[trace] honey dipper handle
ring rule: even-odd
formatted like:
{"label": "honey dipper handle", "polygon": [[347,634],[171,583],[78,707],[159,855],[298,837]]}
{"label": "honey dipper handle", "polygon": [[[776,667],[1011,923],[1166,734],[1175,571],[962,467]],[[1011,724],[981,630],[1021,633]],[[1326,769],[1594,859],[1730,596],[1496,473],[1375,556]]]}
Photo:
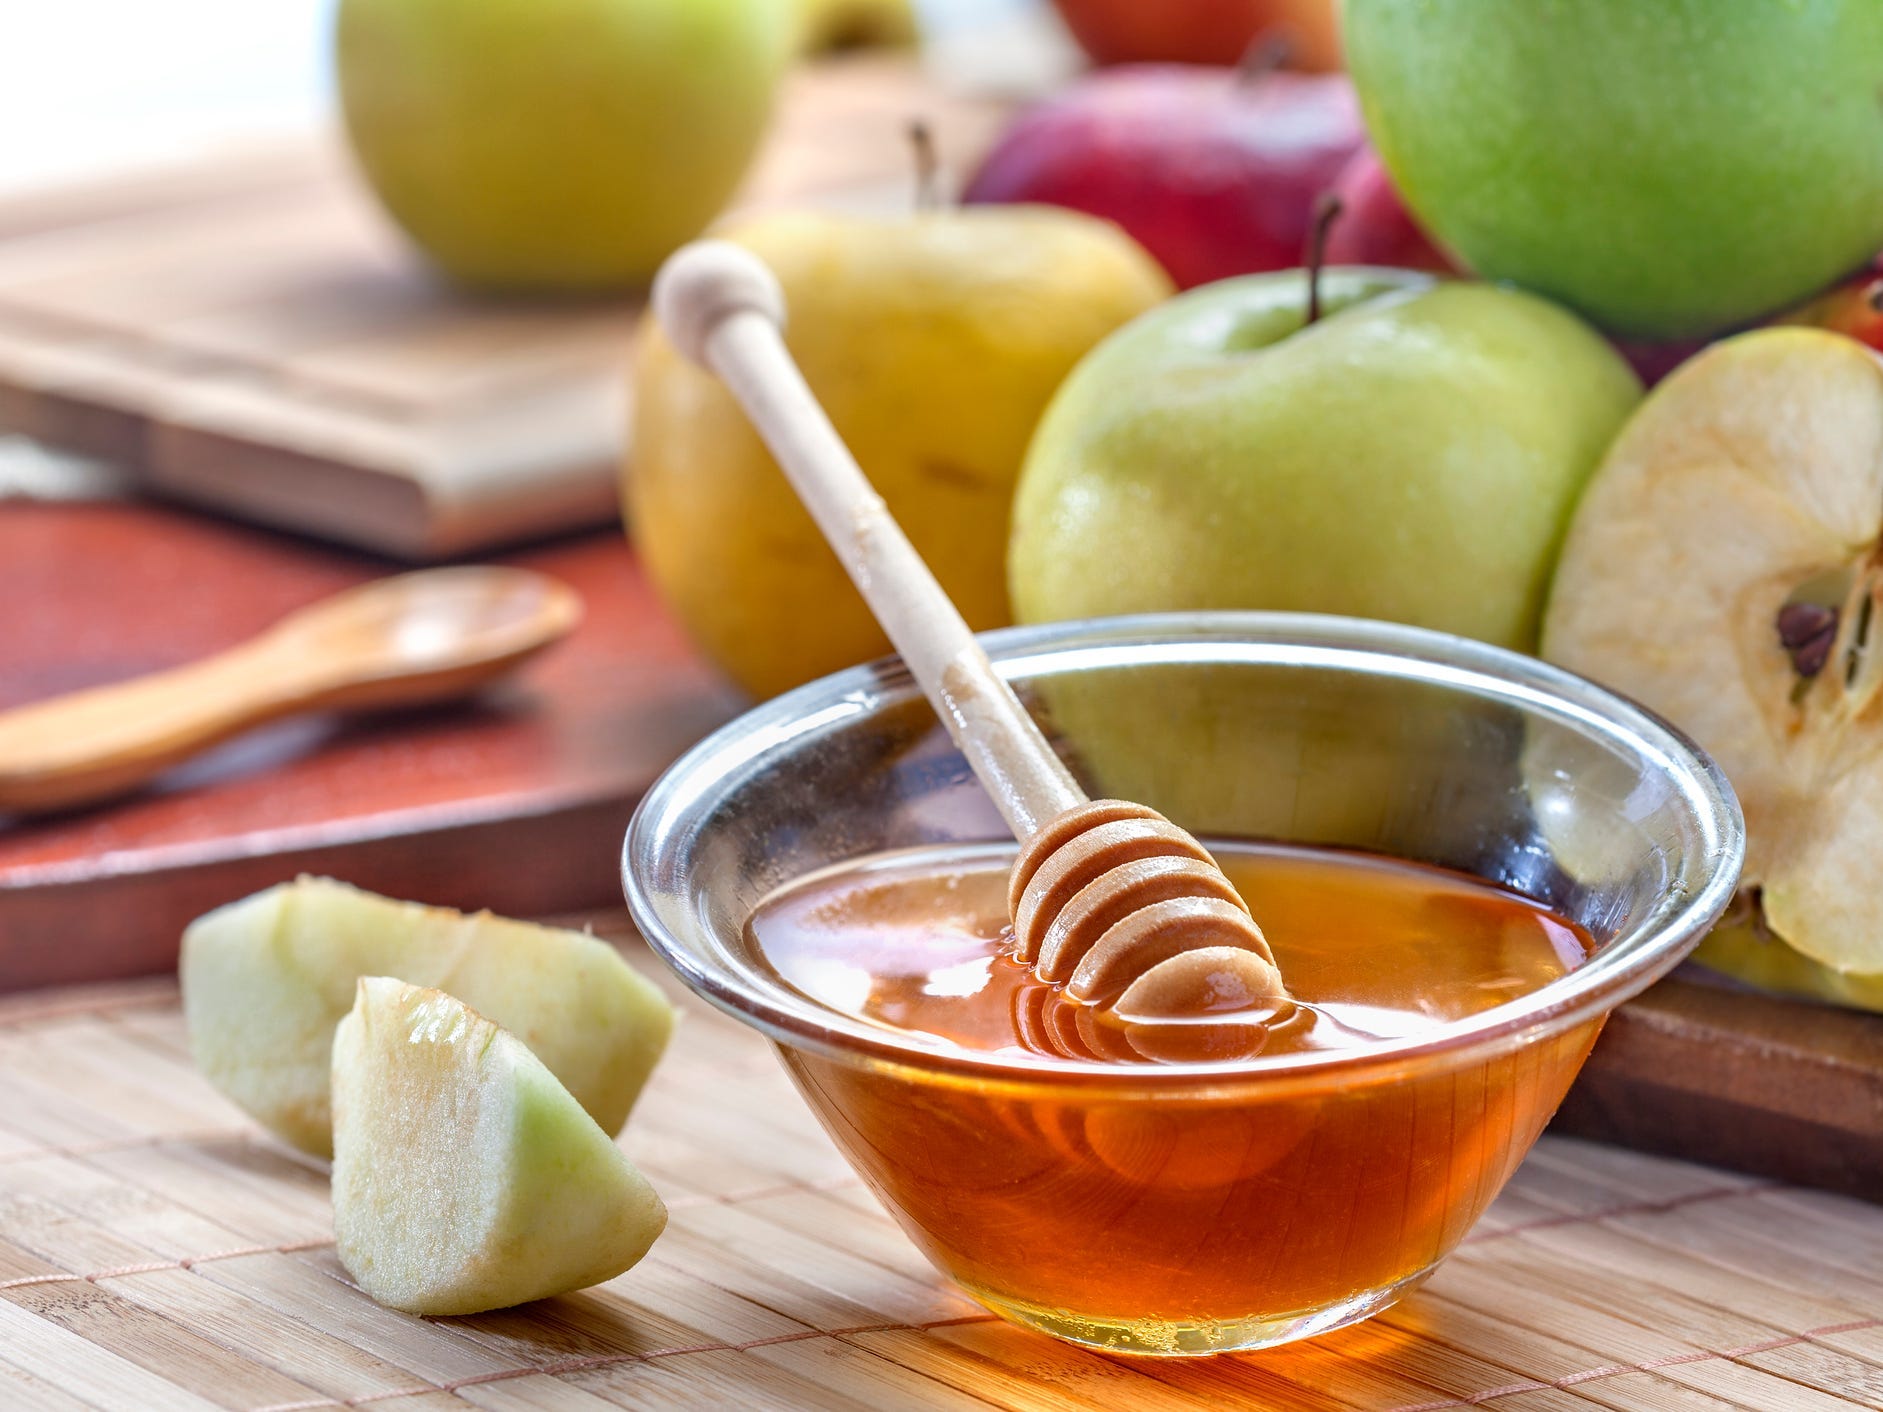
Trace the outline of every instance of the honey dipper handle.
{"label": "honey dipper handle", "polygon": [[678,350],[718,374],[741,405],[1018,839],[1025,842],[1049,820],[1086,798],[1008,684],[1000,677],[955,607],[873,489],[811,391],[783,342],[784,296],[773,274],[756,256],[729,242],[705,241],[686,247],[669,260],[655,280],[652,308]]}

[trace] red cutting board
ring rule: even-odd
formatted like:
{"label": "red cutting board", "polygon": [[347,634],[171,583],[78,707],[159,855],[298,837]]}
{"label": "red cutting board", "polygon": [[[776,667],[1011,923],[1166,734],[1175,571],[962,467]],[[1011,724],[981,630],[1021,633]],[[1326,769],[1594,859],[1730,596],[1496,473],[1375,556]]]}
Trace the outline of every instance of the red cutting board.
{"label": "red cutting board", "polygon": [[[548,572],[575,587],[588,607],[581,628],[512,678],[467,705],[352,721],[329,718],[283,723],[220,748],[139,797],[50,820],[0,820],[0,990],[152,972],[172,965],[181,928],[197,913],[303,871],[330,873],[371,889],[423,901],[527,915],[619,904],[616,856],[633,804],[670,759],[738,709],[738,700],[712,677],[656,601],[622,535],[611,530],[556,542],[500,560]],[[191,661],[250,636],[292,609],[394,568],[375,558],[152,506],[4,504],[0,518],[0,708]]]}

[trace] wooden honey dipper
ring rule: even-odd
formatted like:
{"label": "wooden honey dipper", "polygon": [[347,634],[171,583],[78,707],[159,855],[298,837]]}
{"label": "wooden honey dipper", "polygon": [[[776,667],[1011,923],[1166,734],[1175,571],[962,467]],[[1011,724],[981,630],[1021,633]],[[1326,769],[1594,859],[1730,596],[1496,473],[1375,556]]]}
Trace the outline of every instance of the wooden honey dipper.
{"label": "wooden honey dipper", "polygon": [[658,273],[651,296],[654,313],[676,348],[720,377],[740,403],[1022,846],[1012,870],[1009,898],[1017,956],[1072,1000],[1145,1021],[1203,1018],[1231,1012],[1276,1017],[1293,1009],[1267,941],[1233,886],[1198,840],[1145,805],[1086,797],[866,479],[801,375],[782,338],[786,303],[775,277],[756,256],[729,242],[705,241],[681,249]]}

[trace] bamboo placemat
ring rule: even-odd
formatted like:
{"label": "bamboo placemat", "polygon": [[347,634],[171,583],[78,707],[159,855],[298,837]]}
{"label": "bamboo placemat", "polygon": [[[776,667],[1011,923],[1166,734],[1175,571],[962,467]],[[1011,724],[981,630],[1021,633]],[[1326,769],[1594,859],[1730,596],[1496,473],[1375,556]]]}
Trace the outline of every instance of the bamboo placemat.
{"label": "bamboo placemat", "polygon": [[[1366,1325],[1264,1354],[1181,1363],[1108,1358],[1001,1324],[933,1273],[847,1170],[756,1035],[689,999],[684,1020],[623,1141],[671,1207],[669,1228],[642,1265],[595,1291],[472,1319],[418,1320],[381,1309],[351,1285],[332,1251],[325,1169],[247,1126],[193,1071],[173,982],[161,980],[0,1000],[0,1408],[279,1411],[358,1406],[400,1412],[469,1405],[504,1412],[622,1407],[1195,1409],[1229,1406],[1351,1412],[1437,1412],[1466,1407],[1840,1412],[1883,1404],[1883,1208],[1566,1139],[1546,1138],[1465,1246],[1418,1295]],[[666,978],[632,940],[631,960]]]}

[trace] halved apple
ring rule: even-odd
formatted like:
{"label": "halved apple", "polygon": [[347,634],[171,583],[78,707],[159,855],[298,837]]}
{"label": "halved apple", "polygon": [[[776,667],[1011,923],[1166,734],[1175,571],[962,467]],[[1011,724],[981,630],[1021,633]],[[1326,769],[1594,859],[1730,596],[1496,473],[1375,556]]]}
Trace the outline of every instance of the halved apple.
{"label": "halved apple", "polygon": [[1645,703],[1690,733],[1723,767],[1744,804],[1749,842],[1743,900],[1764,928],[1816,963],[1846,978],[1883,977],[1883,613],[1883,361],[1849,338],[1821,330],[1772,327],[1715,345],[1679,370],[1634,414],[1591,482],[1572,521],[1545,616],[1543,654]]}
{"label": "halved apple", "polygon": [[332,1056],[335,1236],[340,1260],[365,1292],[389,1307],[424,1315],[464,1314],[505,1307],[604,1282],[637,1263],[665,1227],[666,1209],[641,1173],[522,1041],[445,993],[382,977],[360,979],[356,1004],[336,1028]]}
{"label": "halved apple", "polygon": [[329,1077],[334,1027],[353,1004],[356,982],[362,975],[387,975],[450,992],[514,1033],[538,1056],[607,1132],[618,1133],[671,1033],[675,1010],[655,986],[632,969],[611,946],[586,934],[391,900],[326,879],[302,877],[211,912],[189,926],[183,940],[180,978],[194,1058],[202,1072],[219,1090],[283,1139],[319,1157],[332,1152]]}

